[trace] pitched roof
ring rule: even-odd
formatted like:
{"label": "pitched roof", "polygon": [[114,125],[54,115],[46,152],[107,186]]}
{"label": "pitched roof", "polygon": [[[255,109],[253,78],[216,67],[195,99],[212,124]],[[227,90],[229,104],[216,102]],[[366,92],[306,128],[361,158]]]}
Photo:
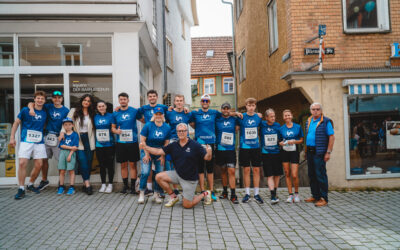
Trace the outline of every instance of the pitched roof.
{"label": "pitched roof", "polygon": [[[219,74],[232,73],[227,55],[227,53],[232,51],[232,37],[203,37],[199,38],[191,38],[192,48],[192,54],[191,75]],[[206,57],[206,55],[208,50],[213,50],[214,53],[212,57]]]}

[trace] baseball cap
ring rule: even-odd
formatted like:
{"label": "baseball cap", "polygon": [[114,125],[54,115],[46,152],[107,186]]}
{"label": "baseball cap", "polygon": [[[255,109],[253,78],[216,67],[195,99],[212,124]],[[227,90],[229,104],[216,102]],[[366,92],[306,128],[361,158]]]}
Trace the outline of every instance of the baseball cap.
{"label": "baseball cap", "polygon": [[154,113],[159,113],[164,114],[164,112],[163,108],[159,107],[157,107],[154,109]]}
{"label": "baseball cap", "polygon": [[73,120],[71,118],[67,117],[65,119],[64,118],[62,122],[64,125],[65,122],[69,122],[73,123]]}
{"label": "baseball cap", "polygon": [[204,94],[203,96],[202,94],[201,100],[211,100],[211,98],[208,94]]}
{"label": "baseball cap", "polygon": [[52,97],[59,96],[63,96],[62,92],[57,90],[58,91],[53,91],[52,93]]}
{"label": "baseball cap", "polygon": [[221,109],[227,108],[231,109],[231,105],[227,102],[226,102],[221,105]]}

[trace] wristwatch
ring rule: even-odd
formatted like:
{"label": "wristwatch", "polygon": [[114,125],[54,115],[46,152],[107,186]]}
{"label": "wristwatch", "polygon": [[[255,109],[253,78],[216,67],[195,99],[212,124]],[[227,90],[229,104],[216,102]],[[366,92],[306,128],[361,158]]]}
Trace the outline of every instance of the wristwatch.
{"label": "wristwatch", "polygon": [[328,151],[325,153],[331,154],[332,151]]}

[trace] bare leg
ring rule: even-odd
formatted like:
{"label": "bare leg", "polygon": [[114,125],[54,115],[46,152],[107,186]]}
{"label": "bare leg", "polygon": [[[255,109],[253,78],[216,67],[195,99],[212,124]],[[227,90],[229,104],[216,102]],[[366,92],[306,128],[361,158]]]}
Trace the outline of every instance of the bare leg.
{"label": "bare leg", "polygon": [[34,167],[31,173],[30,180],[30,182],[34,183],[38,176],[41,170],[43,163],[43,159],[35,159],[34,162]]}
{"label": "bare leg", "polygon": [[235,189],[236,185],[235,170],[235,168],[228,168],[229,182],[230,187],[231,189]]}
{"label": "bare leg", "polygon": [[162,172],[158,174],[157,174],[155,178],[157,182],[160,186],[167,194],[171,194],[173,192],[170,186],[170,183],[172,183],[172,181],[166,172]]}
{"label": "bare leg", "polygon": [[121,163],[121,177],[124,178],[128,178],[128,162],[123,162],[125,163]]}
{"label": "bare leg", "polygon": [[199,183],[201,191],[202,191],[206,190],[204,188],[204,173],[199,173]]}
{"label": "bare leg", "polygon": [[214,190],[213,186],[214,182],[214,177],[213,173],[209,173],[207,174],[208,186],[209,186],[209,190],[213,191]]}
{"label": "bare leg", "polygon": [[250,188],[250,167],[245,167],[243,168],[244,172],[244,184],[245,188]]}
{"label": "bare leg", "polygon": [[282,163],[283,165],[287,187],[289,194],[292,193],[292,185],[290,173],[290,167],[289,162],[284,162],[286,163]]}
{"label": "bare leg", "polygon": [[253,167],[253,183],[255,188],[258,188],[259,187],[260,179],[260,167]]}
{"label": "bare leg", "polygon": [[223,188],[224,186],[225,188],[228,184],[228,174],[227,167],[222,167],[221,172],[221,176]]}
{"label": "bare leg", "polygon": [[204,195],[202,194],[195,196],[192,201],[186,200],[188,199],[183,198],[183,204],[182,204],[184,208],[192,208],[200,202],[204,197]]}
{"label": "bare leg", "polygon": [[[130,169],[130,178],[133,179],[137,179],[137,163],[135,162],[131,162],[129,163]],[[128,173],[126,173],[126,177],[125,178],[129,177],[128,176]]]}
{"label": "bare leg", "polygon": [[298,191],[299,182],[298,175],[298,164],[291,164],[291,174],[293,179],[293,183],[295,190],[296,194]]}
{"label": "bare leg", "polygon": [[275,176],[273,177],[274,179],[274,184],[275,182],[274,187],[277,188],[278,188],[280,180],[280,176]]}
{"label": "bare leg", "polygon": [[43,159],[42,174],[42,179],[43,181],[47,181],[48,171],[49,166],[48,161],[48,159]]}
{"label": "bare leg", "polygon": [[64,184],[65,179],[65,175],[66,171],[64,170],[60,170],[59,177],[59,182],[60,186],[63,186]]}
{"label": "bare leg", "polygon": [[18,181],[20,186],[24,186],[25,184],[26,171],[26,167],[28,163],[29,159],[23,158],[19,158],[19,162],[18,177]]}
{"label": "bare leg", "polygon": [[274,176],[269,176],[268,178],[267,176],[268,187],[270,191],[274,190],[275,187]]}
{"label": "bare leg", "polygon": [[70,185],[74,185],[75,181],[75,172],[76,171],[73,170],[69,171],[70,179]]}

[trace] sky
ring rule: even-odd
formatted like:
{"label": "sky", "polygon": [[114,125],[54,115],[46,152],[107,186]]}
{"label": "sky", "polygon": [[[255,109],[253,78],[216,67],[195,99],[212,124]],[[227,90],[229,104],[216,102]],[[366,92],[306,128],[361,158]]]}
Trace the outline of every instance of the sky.
{"label": "sky", "polygon": [[232,27],[231,8],[229,4],[224,4],[219,0],[197,0],[197,10],[199,21],[199,26],[195,26],[191,28],[191,37],[221,36],[232,36]]}

